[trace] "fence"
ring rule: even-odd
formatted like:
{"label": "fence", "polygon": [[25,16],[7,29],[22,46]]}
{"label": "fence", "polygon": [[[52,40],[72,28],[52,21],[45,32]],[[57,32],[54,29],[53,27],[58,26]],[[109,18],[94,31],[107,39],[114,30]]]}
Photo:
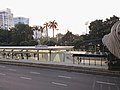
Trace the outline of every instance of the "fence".
{"label": "fence", "polygon": [[106,61],[107,63],[107,55],[103,55],[102,53],[102,55],[98,54],[73,54],[73,63],[75,64],[76,63],[86,65],[93,65],[97,66],[98,65],[102,66],[107,65]]}

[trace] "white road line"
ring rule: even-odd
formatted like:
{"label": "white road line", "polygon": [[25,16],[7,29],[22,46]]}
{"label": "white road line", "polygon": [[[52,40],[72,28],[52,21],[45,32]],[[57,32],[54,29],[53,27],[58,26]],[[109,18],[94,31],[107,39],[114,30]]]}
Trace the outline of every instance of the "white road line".
{"label": "white road line", "polygon": [[115,85],[115,83],[112,83],[100,81],[96,81],[96,83],[105,84],[111,85]]}
{"label": "white road line", "polygon": [[16,71],[16,69],[7,69],[10,71]]}
{"label": "white road line", "polygon": [[95,77],[93,82],[92,89],[93,90],[94,90],[95,87],[96,77]]}
{"label": "white road line", "polygon": [[53,84],[61,86],[69,86],[66,84],[56,82],[52,82],[52,84]]}
{"label": "white road line", "polygon": [[100,86],[100,90],[102,90],[103,85],[101,83]]}
{"label": "white road line", "polygon": [[[118,90],[120,90],[118,85],[116,85],[117,89]],[[117,81],[118,80],[114,79],[115,83],[117,83]]]}
{"label": "white road line", "polygon": [[3,76],[7,74],[1,73],[0,74],[0,75],[4,75]]}
{"label": "white road line", "polygon": [[32,78],[24,77],[20,77],[21,79],[32,80]]}
{"label": "white road line", "polygon": [[41,74],[38,72],[31,72],[29,73],[36,74]]}
{"label": "white road line", "polygon": [[71,79],[73,77],[66,76],[58,75],[58,77],[63,78]]}
{"label": "white road line", "polygon": [[0,65],[0,68],[5,68],[7,66],[4,66]]}

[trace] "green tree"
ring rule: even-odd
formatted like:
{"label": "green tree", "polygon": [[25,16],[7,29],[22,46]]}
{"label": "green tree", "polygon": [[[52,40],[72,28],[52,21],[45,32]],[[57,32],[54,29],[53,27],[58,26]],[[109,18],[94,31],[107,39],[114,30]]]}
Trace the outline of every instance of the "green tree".
{"label": "green tree", "polygon": [[86,45],[87,43],[89,46],[90,43],[96,47],[100,50],[102,51],[103,49],[102,50],[103,45],[101,39],[102,41],[103,36],[109,33],[110,33],[111,29],[111,28],[114,24],[115,23],[120,19],[114,15],[112,15],[114,16],[109,18],[109,20],[107,17],[107,19],[103,21],[104,20],[96,20],[90,23],[89,30],[90,28],[89,34],[86,36],[90,38],[87,38],[83,41],[86,41]]}
{"label": "green tree", "polygon": [[58,24],[55,20],[54,21],[50,21],[49,24],[49,28],[51,29],[52,27],[53,31],[53,39],[54,37],[54,31],[55,29],[58,30],[57,28]]}
{"label": "green tree", "polygon": [[1,45],[9,45],[9,44],[11,41],[11,32],[7,30],[3,29],[0,29],[0,41]]}
{"label": "green tree", "polygon": [[20,24],[16,24],[15,27],[10,29],[12,36],[12,41],[10,42],[14,42],[16,45],[20,45],[20,42],[24,41],[28,41],[33,40],[33,35],[32,37],[33,33],[33,32],[30,26],[26,24],[18,23]]}
{"label": "green tree", "polygon": [[105,21],[101,20],[96,20],[90,23],[89,30],[90,28],[89,35],[89,39],[96,39],[103,38],[103,36],[109,33],[110,33],[111,29],[111,28],[114,24],[115,23],[119,20],[119,17],[116,16],[114,14],[112,18],[111,16],[109,20],[107,17]]}
{"label": "green tree", "polygon": [[58,44],[63,45],[73,45],[74,40],[79,38],[80,37],[71,33],[73,32],[68,31],[60,40],[59,38]]}

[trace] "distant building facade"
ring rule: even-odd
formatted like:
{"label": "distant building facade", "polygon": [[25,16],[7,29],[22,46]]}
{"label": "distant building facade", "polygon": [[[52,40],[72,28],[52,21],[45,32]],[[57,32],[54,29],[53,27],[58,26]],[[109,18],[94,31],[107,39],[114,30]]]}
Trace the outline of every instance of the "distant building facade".
{"label": "distant building facade", "polygon": [[29,18],[21,17],[15,17],[13,18],[14,24],[14,25],[19,23],[28,24],[29,26]]}
{"label": "distant building facade", "polygon": [[12,27],[13,27],[13,14],[12,14],[10,9],[8,8],[4,10],[1,10],[0,13],[0,28],[4,29],[8,29]]}

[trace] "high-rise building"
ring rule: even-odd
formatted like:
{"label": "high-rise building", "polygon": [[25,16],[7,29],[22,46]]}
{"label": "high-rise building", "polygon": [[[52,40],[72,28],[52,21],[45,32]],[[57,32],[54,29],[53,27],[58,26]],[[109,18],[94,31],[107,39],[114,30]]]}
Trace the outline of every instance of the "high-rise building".
{"label": "high-rise building", "polygon": [[13,18],[14,24],[14,25],[19,23],[28,24],[29,26],[29,18],[21,17],[15,17]]}
{"label": "high-rise building", "polygon": [[10,9],[8,8],[4,10],[1,10],[0,13],[0,28],[4,29],[8,29],[12,27],[13,27],[13,14],[12,14]]}

